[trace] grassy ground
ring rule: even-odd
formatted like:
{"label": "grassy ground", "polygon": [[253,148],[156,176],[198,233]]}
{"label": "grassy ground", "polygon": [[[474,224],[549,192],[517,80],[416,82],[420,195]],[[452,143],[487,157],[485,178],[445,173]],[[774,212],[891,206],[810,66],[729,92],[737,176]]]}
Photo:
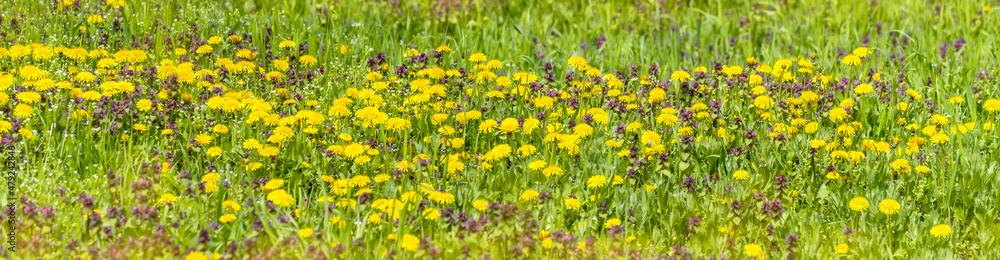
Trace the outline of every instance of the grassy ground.
{"label": "grassy ground", "polygon": [[16,173],[13,193],[0,193],[0,201],[19,205],[13,216],[6,208],[0,217],[15,219],[14,251],[0,253],[10,259],[399,258],[553,258],[623,258],[988,259],[998,254],[997,184],[997,113],[996,2],[858,1],[352,1],[0,1],[0,75],[0,145],[4,150],[4,178]]}

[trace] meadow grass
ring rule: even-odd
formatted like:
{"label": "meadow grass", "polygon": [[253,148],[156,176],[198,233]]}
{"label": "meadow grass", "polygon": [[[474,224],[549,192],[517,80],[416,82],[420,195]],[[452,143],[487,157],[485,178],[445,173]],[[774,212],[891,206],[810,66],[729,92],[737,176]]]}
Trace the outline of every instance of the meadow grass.
{"label": "meadow grass", "polygon": [[989,259],[999,254],[997,207],[997,114],[996,3],[901,1],[416,1],[1,1],[0,19],[0,131],[4,150],[13,152],[16,169],[16,196],[0,195],[1,202],[16,202],[16,252],[1,253],[8,259],[156,259],[475,258],[622,258]]}

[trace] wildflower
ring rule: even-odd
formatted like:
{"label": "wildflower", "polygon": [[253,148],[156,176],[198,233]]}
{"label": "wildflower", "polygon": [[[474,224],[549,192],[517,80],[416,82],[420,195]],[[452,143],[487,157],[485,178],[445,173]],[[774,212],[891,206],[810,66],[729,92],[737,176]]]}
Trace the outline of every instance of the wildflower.
{"label": "wildflower", "polygon": [[537,152],[537,148],[535,146],[531,145],[524,145],[519,148],[518,149],[518,154],[521,156],[530,156]]}
{"label": "wildflower", "polygon": [[835,252],[839,254],[848,254],[850,249],[850,248],[847,244],[841,243],[835,247]]}
{"label": "wildflower", "polygon": [[946,134],[942,133],[938,133],[930,137],[930,141],[933,143],[938,144],[943,144],[949,141],[950,139]]}
{"label": "wildflower", "polygon": [[931,228],[930,233],[932,235],[935,237],[946,237],[950,235],[952,231],[952,229],[949,225],[945,224],[938,224]]}
{"label": "wildflower", "polygon": [[[34,139],[34,132],[31,130],[27,128],[21,128],[18,132],[20,135],[26,139]],[[125,137],[127,137],[127,135],[122,135]]]}
{"label": "wildflower", "polygon": [[854,92],[860,95],[864,95],[872,92],[873,90],[873,86],[867,83],[864,83],[859,85],[854,88]]}
{"label": "wildflower", "polygon": [[759,96],[754,99],[753,104],[756,108],[764,110],[772,108],[774,105],[774,100],[767,96]]}
{"label": "wildflower", "polygon": [[691,78],[691,76],[688,72],[681,70],[676,70],[678,71],[674,71],[671,75],[671,79],[675,81],[684,82],[685,82]]}
{"label": "wildflower", "polygon": [[228,200],[223,202],[223,208],[235,212],[239,211],[241,209],[241,205],[232,200]]}
{"label": "wildflower", "polygon": [[480,211],[480,212],[484,212],[486,209],[488,205],[488,201],[482,199],[478,199],[473,202],[473,207]]}
{"label": "wildflower", "polygon": [[607,182],[607,178],[602,175],[597,175],[590,177],[587,181],[587,188],[593,189],[603,187]]}
{"label": "wildflower", "polygon": [[983,104],[983,109],[987,111],[993,113],[1000,112],[1000,100],[993,98],[986,100]]}
{"label": "wildflower", "polygon": [[353,159],[364,154],[367,150],[367,147],[358,143],[353,143],[343,148],[345,149],[343,155],[349,159]]}
{"label": "wildflower", "polygon": [[572,56],[574,57],[570,57],[567,61],[567,64],[573,67],[577,70],[584,70],[588,66],[587,62],[584,58],[577,56]]}
{"label": "wildflower", "polygon": [[411,126],[410,121],[402,118],[394,117],[395,118],[391,118],[384,124],[386,125],[386,129],[391,131],[398,132],[408,128]]}
{"label": "wildflower", "polygon": [[759,258],[763,258],[766,256],[765,252],[762,247],[754,243],[752,243],[744,246],[744,252],[747,257]]}
{"label": "wildflower", "polygon": [[558,176],[562,176],[564,173],[562,169],[559,166],[555,165],[550,165],[542,170],[542,172],[545,177]]}
{"label": "wildflower", "polygon": [[303,66],[310,67],[314,67],[318,62],[318,61],[314,56],[310,55],[304,55],[300,57],[299,56],[298,60]]}
{"label": "wildflower", "polygon": [[512,118],[506,118],[501,122],[499,127],[502,132],[506,133],[510,133],[515,132],[517,131],[519,127],[519,123],[516,119]]}
{"label": "wildflower", "polygon": [[213,51],[213,47],[209,45],[202,45],[197,48],[196,51],[197,54],[202,54],[202,55],[211,53]]}
{"label": "wildflower", "polygon": [[441,215],[439,210],[432,208],[429,208],[425,209],[422,215],[423,215],[425,219],[432,220],[437,220]]}
{"label": "wildflower", "polygon": [[478,128],[480,133],[482,133],[487,134],[492,133],[499,127],[498,123],[494,120],[483,120],[485,121],[481,122]]}
{"label": "wildflower", "polygon": [[310,237],[313,235],[314,231],[314,229],[310,228],[302,228],[304,229],[300,229],[298,232],[299,237],[306,238]]}
{"label": "wildflower", "polygon": [[201,182],[209,183],[213,183],[216,182],[221,179],[221,176],[217,173],[216,173],[212,172],[214,173],[209,173],[203,176],[201,180]]}
{"label": "wildflower", "polygon": [[276,190],[281,188],[286,182],[285,180],[278,178],[274,178],[276,179],[272,179],[265,183],[265,184],[262,188],[263,193],[264,192],[268,192]]}
{"label": "wildflower", "polygon": [[219,221],[222,223],[228,223],[236,219],[236,216],[233,214],[225,214],[219,218]]}
{"label": "wildflower", "polygon": [[910,171],[911,169],[909,164],[907,160],[905,159],[897,159],[890,163],[890,167],[894,170],[898,172],[906,173]]}
{"label": "wildflower", "polygon": [[606,220],[604,224],[604,228],[609,229],[613,227],[619,226],[622,225],[621,220],[617,218],[611,218],[607,220]]}
{"label": "wildflower", "polygon": [[436,191],[429,194],[429,198],[433,201],[437,203],[444,204],[450,204],[454,203],[456,197],[452,194],[447,192],[436,192]]}
{"label": "wildflower", "polygon": [[4,120],[0,120],[0,133],[9,133],[10,130],[12,130],[12,126],[13,126],[11,122]]}
{"label": "wildflower", "polygon": [[865,47],[858,47],[852,51],[852,54],[862,58],[866,57],[869,53],[869,48]]}
{"label": "wildflower", "polygon": [[581,204],[579,200],[571,197],[564,200],[564,203],[567,209],[570,210],[575,210],[580,208],[581,206]]}
{"label": "wildflower", "polygon": [[283,189],[279,189],[269,193],[266,198],[277,206],[282,207],[287,207],[292,205],[295,203],[294,198]]}
{"label": "wildflower", "polygon": [[485,62],[487,59],[484,53],[475,53],[471,55],[470,56],[469,61],[477,63]]}
{"label": "wildflower", "polygon": [[200,134],[194,138],[196,142],[202,145],[206,145],[211,143],[213,139],[212,137],[206,134]]}
{"label": "wildflower", "polygon": [[171,204],[176,203],[176,202],[178,198],[175,196],[169,193],[166,193],[161,195],[158,201],[161,204]]}
{"label": "wildflower", "polygon": [[899,210],[900,209],[900,205],[896,200],[890,199],[886,199],[879,202],[878,209],[884,214],[888,215],[892,215],[896,214]]}
{"label": "wildflower", "polygon": [[931,121],[938,125],[946,125],[950,124],[950,120],[945,116],[937,114],[931,116]]}
{"label": "wildflower", "polygon": [[257,150],[258,154],[264,157],[269,157],[276,156],[279,152],[278,148],[277,147],[269,146],[264,146],[266,147],[262,147]]}
{"label": "wildflower", "polygon": [[840,107],[836,107],[832,109],[831,109],[828,114],[829,118],[835,121],[841,121],[847,118],[847,111]]}
{"label": "wildflower", "polygon": [[854,54],[848,54],[842,59],[841,63],[845,65],[851,66],[855,66],[860,65],[861,61],[860,57]]}
{"label": "wildflower", "polygon": [[533,189],[529,189],[522,192],[521,197],[520,195],[521,200],[528,201],[534,201],[538,197],[539,193]]}
{"label": "wildflower", "polygon": [[212,147],[208,149],[207,150],[206,152],[208,156],[212,157],[216,157],[221,155],[223,151],[222,150],[221,148],[216,146],[217,147]]}
{"label": "wildflower", "polygon": [[[207,260],[209,259],[204,253],[196,251],[193,251],[186,255],[184,259],[187,260]],[[115,0],[110,0],[107,2],[111,2]]]}
{"label": "wildflower", "polygon": [[738,170],[733,173],[733,178],[737,179],[738,180],[744,180],[748,178],[750,173],[744,170]]}
{"label": "wildflower", "polygon": [[19,104],[14,108],[13,113],[14,116],[22,119],[27,118],[32,116],[34,110],[31,106],[24,104]]}
{"label": "wildflower", "polygon": [[849,206],[851,210],[858,212],[868,209],[869,205],[869,204],[868,200],[863,197],[859,196],[858,196],[854,198],[849,202]]}
{"label": "wildflower", "polygon": [[419,238],[413,235],[409,234],[405,234],[401,240],[400,245],[403,249],[408,251],[415,252],[419,246],[420,242]]}
{"label": "wildflower", "polygon": [[294,41],[290,40],[284,40],[279,43],[279,48],[291,48],[296,46],[296,44]]}
{"label": "wildflower", "polygon": [[368,223],[375,224],[379,224],[383,221],[382,220],[381,214],[370,214],[367,220]]}
{"label": "wildflower", "polygon": [[141,99],[143,100],[139,100],[136,104],[136,108],[140,110],[138,111],[146,112],[152,109],[152,103],[150,100],[146,99]]}

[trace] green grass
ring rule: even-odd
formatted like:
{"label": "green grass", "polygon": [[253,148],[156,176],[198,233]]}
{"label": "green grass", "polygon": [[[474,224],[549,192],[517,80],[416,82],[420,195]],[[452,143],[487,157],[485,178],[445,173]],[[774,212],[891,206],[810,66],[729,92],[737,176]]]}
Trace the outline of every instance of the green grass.
{"label": "green grass", "polygon": [[[0,201],[53,208],[51,218],[19,208],[17,215],[17,253],[1,253],[7,258],[175,259],[199,252],[233,258],[481,258],[547,258],[750,257],[745,245],[761,245],[769,258],[842,259],[988,259],[997,254],[997,161],[997,132],[984,127],[997,121],[997,112],[988,112],[987,100],[996,98],[996,3],[904,1],[555,1],[472,1],[445,8],[436,1],[158,1],[133,1],[118,9],[91,0],[63,9],[48,1],[2,1],[0,70],[14,77],[3,91],[1,122],[18,122],[5,136],[17,140],[3,148],[17,154],[17,196],[0,195]],[[545,88],[509,98],[523,83],[505,87],[505,98],[490,97],[500,82],[450,76],[445,81],[414,73],[423,68],[462,69],[474,77],[479,70],[469,57],[475,52],[502,63],[502,68],[487,70],[499,77],[531,72]],[[230,113],[208,107],[210,97],[226,95],[198,84],[204,82],[273,102],[266,114],[279,119],[314,110],[325,116],[322,123],[261,123],[249,106]],[[76,61],[61,53],[49,58],[11,57],[15,45],[109,50],[140,49],[149,57],[144,62],[123,62],[99,72],[98,56]],[[165,72],[164,59],[212,71],[218,76],[179,83],[147,73],[151,67]],[[790,82],[760,71],[765,89],[757,95],[746,78],[761,68],[747,64],[748,56],[772,67],[782,58],[793,62]],[[485,134],[477,128],[486,120],[534,118],[544,111],[538,130]],[[592,107],[608,113],[608,123],[595,122],[571,153],[549,132],[570,136]],[[230,73],[224,76],[215,64],[223,57],[236,61],[240,46],[259,53],[254,60],[263,73]],[[684,113],[715,101],[723,104],[709,113],[668,125],[657,119],[666,105]],[[286,179],[282,186],[294,199],[294,206],[276,207],[256,179]],[[760,94],[785,103],[807,90],[820,93],[820,101],[796,106],[754,107]],[[309,54],[318,60],[316,67],[290,61],[290,69],[316,77],[294,81],[271,61]],[[31,64],[49,72],[45,78],[71,85],[46,89],[28,79],[21,70]],[[372,140],[367,164],[333,150]],[[443,86],[441,94],[424,103],[413,100],[427,89],[410,85],[422,78]],[[769,136],[777,125],[791,127],[795,118],[818,124],[813,134],[798,126],[783,139]],[[923,130],[937,114],[951,121],[937,128],[949,141],[937,145]],[[101,82],[126,81],[142,89],[134,94],[104,93]],[[567,63],[573,56],[580,56],[604,78],[598,83]],[[183,104],[184,108],[143,111],[135,103],[142,99]],[[841,64],[844,56],[863,46],[872,51],[857,67]],[[528,166],[538,159],[559,167],[565,174],[548,177]],[[362,110],[374,104],[384,117],[373,127],[363,127]],[[846,99],[855,101],[846,120],[836,120],[827,113]],[[250,138],[280,150],[273,160],[243,143]],[[526,102],[524,96],[535,101],[549,92],[562,96],[550,109]],[[214,172],[222,177],[215,192],[201,191],[202,177]],[[888,216],[878,209],[883,198],[899,201],[899,212]],[[223,38],[209,55],[193,51],[214,35]],[[347,97],[350,117],[337,118],[328,111]],[[681,70],[694,74],[692,92],[671,74]],[[282,142],[266,142],[282,125],[294,134]],[[402,118],[411,124],[402,131],[391,131],[386,119]],[[488,160],[491,149],[508,144],[512,155]],[[871,206],[859,212],[850,210],[851,199],[863,196]],[[604,225],[613,218],[623,223],[622,234],[610,235]],[[109,100],[77,100],[77,95],[95,89]],[[831,157],[834,151],[863,153],[856,162]],[[94,83],[73,81],[79,70],[96,72]],[[950,225],[950,236],[934,237],[930,231],[937,224]],[[38,92],[44,100],[15,102],[21,92]],[[875,92],[860,95],[852,88],[861,82],[875,85]],[[402,199],[398,211],[379,209],[379,202]],[[367,61],[384,53],[384,69],[372,70]],[[428,55],[428,63],[410,63],[410,50]],[[262,79],[264,73],[280,71],[284,85]],[[454,202],[440,201],[427,185],[454,196]],[[765,202],[780,201],[780,214],[766,214]],[[460,120],[459,112],[483,111],[480,119]],[[665,101],[655,101],[649,91],[663,85]],[[895,171],[893,163],[902,158],[915,170]],[[433,51],[442,44],[452,49],[438,62]],[[421,240],[414,251],[403,247],[410,234]],[[171,206],[156,202],[165,193],[179,197]],[[587,184],[598,174],[610,181],[599,188]],[[19,102],[33,108],[31,116],[17,116]],[[889,151],[877,151],[864,141],[888,143]],[[646,133],[657,133],[660,146],[645,143]],[[735,77],[714,68],[742,66]],[[853,121],[855,134],[838,133],[838,128]],[[518,155],[521,145],[534,145],[537,153]],[[521,196],[530,189],[547,195],[528,200]],[[619,133],[616,127],[638,122],[640,128]],[[568,209],[565,199],[578,197],[581,208]],[[206,145],[192,140],[203,133],[214,139]],[[243,207],[235,212],[222,206],[229,199]],[[496,203],[484,210],[475,208],[477,199]],[[833,144],[810,151],[813,139]],[[229,31],[245,37],[239,44],[228,40]],[[612,86],[608,81],[618,73],[624,86]],[[616,113],[612,101],[633,106]],[[443,125],[457,129],[451,136],[440,133]],[[744,181],[733,176],[739,169],[750,173]],[[427,218],[426,210],[438,210],[442,218]],[[295,48],[278,47],[282,40],[295,41]],[[907,152],[907,142],[921,142],[913,153]],[[93,209],[102,217],[95,222],[86,220]],[[845,255],[834,250],[840,243],[851,248]],[[219,217],[232,213],[234,221],[220,224]],[[801,58],[815,65],[799,72]],[[177,126],[171,135],[161,133],[170,123]],[[399,76],[394,71],[403,64],[410,72]],[[312,237],[299,235],[307,227],[316,230]],[[434,122],[434,114],[447,114],[445,122]],[[661,150],[628,157],[629,151]],[[229,131],[212,132],[216,124],[226,125]],[[121,104],[120,114],[101,117]],[[967,122],[975,126],[965,133],[958,126]],[[104,17],[102,22],[87,21],[95,13]],[[185,58],[175,54],[176,47],[189,51]],[[844,178],[826,178],[830,168]],[[608,94],[612,88],[633,99]],[[443,140],[464,139],[462,147]],[[826,85],[816,75],[833,76]],[[621,148],[611,148],[606,141],[621,142]],[[79,108],[90,116],[72,117]],[[382,90],[375,83],[394,81]],[[206,155],[217,146],[222,155]],[[799,235],[794,246],[785,240]],[[138,72],[122,76],[126,67]],[[155,209],[156,217],[140,213]],[[154,171],[167,162],[169,170]],[[458,163],[465,168],[448,173]],[[132,130],[141,123],[149,130]]]}

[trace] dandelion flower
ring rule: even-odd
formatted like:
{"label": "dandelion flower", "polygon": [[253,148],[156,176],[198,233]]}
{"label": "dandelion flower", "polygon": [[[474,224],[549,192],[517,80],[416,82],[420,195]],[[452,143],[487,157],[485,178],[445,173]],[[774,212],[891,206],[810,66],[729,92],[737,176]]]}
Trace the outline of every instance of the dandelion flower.
{"label": "dandelion flower", "polygon": [[[187,260],[207,260],[209,259],[203,252],[193,251],[186,255],[184,259]],[[108,1],[109,4],[113,1]]]}
{"label": "dandelion flower", "polygon": [[310,237],[313,235],[314,231],[314,229],[310,228],[303,228],[305,229],[300,229],[298,233],[299,237],[306,238]]}
{"label": "dandelion flower", "polygon": [[897,159],[890,163],[890,166],[893,170],[904,173],[910,172],[911,168],[907,160],[905,159]]}
{"label": "dandelion flower", "polygon": [[456,197],[452,194],[447,192],[441,192],[433,191],[435,192],[431,192],[428,196],[431,200],[437,203],[444,204],[450,204],[454,203]]}
{"label": "dandelion flower", "polygon": [[774,105],[774,100],[767,96],[759,96],[754,99],[753,104],[756,108],[764,110],[772,108]]}
{"label": "dandelion flower", "polygon": [[177,197],[169,193],[164,193],[166,194],[162,194],[159,199],[158,202],[162,204],[171,204],[176,203],[177,199]]}
{"label": "dandelion flower", "polygon": [[572,197],[564,200],[564,203],[567,209],[570,210],[575,210],[580,208],[581,207],[581,203],[580,202],[577,198],[572,198]]}
{"label": "dandelion flower", "polygon": [[425,210],[424,211],[422,215],[423,215],[425,219],[432,220],[437,220],[441,215],[439,210],[433,208],[429,208]]}
{"label": "dandelion flower", "polygon": [[216,157],[221,155],[223,152],[221,148],[216,146],[217,147],[212,147],[208,149],[207,150],[206,152],[208,156],[212,157]]}
{"label": "dandelion flower", "polygon": [[12,128],[12,123],[8,121],[4,120],[0,120],[0,133],[9,133]]}
{"label": "dandelion flower", "polygon": [[994,113],[996,112],[1000,112],[1000,100],[994,98],[990,98],[992,99],[987,100],[983,103],[983,107],[986,111]]}
{"label": "dandelion flower", "polygon": [[901,206],[900,205],[896,200],[890,199],[887,199],[880,201],[878,207],[881,212],[887,215],[892,215],[896,214],[899,210]]}
{"label": "dandelion flower", "polygon": [[848,254],[850,249],[850,248],[847,244],[841,243],[835,247],[835,252],[839,254]]}
{"label": "dandelion flower", "polygon": [[[548,165],[550,166],[544,168],[542,171],[543,175],[546,177],[556,176],[560,176],[564,174],[564,172],[559,166],[555,165]],[[540,166],[544,166],[545,162],[540,160],[535,162],[536,163],[541,162],[539,163],[544,164]]]}
{"label": "dandelion flower", "polygon": [[13,113],[14,116],[22,119],[27,118],[32,116],[34,111],[32,107],[28,105],[24,104],[19,104],[14,108]]}
{"label": "dandelion flower", "polygon": [[864,83],[859,85],[854,88],[854,92],[860,95],[864,95],[872,92],[873,90],[873,86],[867,83]]}
{"label": "dandelion flower", "polygon": [[286,182],[285,180],[278,178],[274,178],[276,179],[272,179],[265,183],[266,184],[262,187],[262,191],[267,192],[273,191],[281,188]]}
{"label": "dandelion flower", "polygon": [[613,227],[620,226],[622,225],[622,223],[620,219],[616,218],[611,218],[607,220],[606,220],[604,224],[604,228],[609,229]]}
{"label": "dandelion flower", "polygon": [[241,208],[241,206],[240,204],[236,202],[231,200],[228,200],[223,202],[223,208],[234,212],[238,212]]}
{"label": "dandelion flower", "polygon": [[749,177],[749,173],[747,171],[743,170],[738,170],[733,173],[733,178],[737,179],[738,180],[744,180],[748,178]]}
{"label": "dandelion flower", "polygon": [[754,243],[752,243],[744,246],[744,252],[747,257],[760,258],[764,258],[766,254],[762,247]]}
{"label": "dandelion flower", "polygon": [[470,56],[469,61],[477,63],[485,62],[487,59],[487,57],[482,53],[475,53],[471,55]]}
{"label": "dandelion flower", "polygon": [[843,58],[841,62],[842,64],[850,66],[855,66],[860,65],[861,61],[860,57],[854,54],[849,54]]}
{"label": "dandelion flower", "polygon": [[676,70],[678,71],[674,71],[671,75],[671,79],[675,81],[684,82],[685,82],[691,78],[691,76],[688,72],[681,70]]}
{"label": "dandelion flower", "polygon": [[410,121],[402,118],[394,117],[395,118],[391,118],[385,123],[386,129],[395,132],[399,132],[403,130],[408,129],[411,125]]}
{"label": "dandelion flower", "polygon": [[401,240],[400,242],[400,246],[405,250],[409,251],[414,252],[418,249],[420,242],[421,242],[419,238],[413,235],[409,234],[405,234]]}
{"label": "dandelion flower", "polygon": [[945,224],[938,224],[931,228],[930,233],[932,235],[935,237],[946,237],[950,235],[952,231],[952,229],[949,225]]}
{"label": "dandelion flower", "polygon": [[264,157],[269,157],[276,156],[279,152],[279,151],[277,147],[269,146],[265,146],[267,147],[262,147],[257,150],[258,154]]}
{"label": "dandelion flower", "polygon": [[520,197],[522,200],[527,201],[532,201],[536,200],[540,193],[532,189],[528,189],[523,192],[522,193]]}
{"label": "dandelion flower", "polygon": [[482,199],[478,199],[473,202],[473,207],[480,211],[480,212],[484,212],[486,209],[488,205],[488,201]]}
{"label": "dandelion flower", "polygon": [[854,49],[852,53],[852,54],[857,56],[861,58],[863,58],[865,57],[870,53],[869,48],[865,47],[857,47],[859,48]]}
{"label": "dandelion flower", "polygon": [[938,144],[943,144],[949,141],[950,139],[946,134],[942,133],[938,133],[930,137],[930,141],[933,143]]}
{"label": "dandelion flower", "polygon": [[277,206],[282,207],[287,207],[293,205],[295,202],[294,198],[283,189],[279,189],[271,192],[267,195],[267,199],[273,203]]}
{"label": "dandelion flower", "polygon": [[517,131],[520,126],[518,120],[513,118],[506,118],[500,123],[499,127],[502,132],[507,133],[512,133]]}
{"label": "dandelion flower", "polygon": [[212,46],[208,45],[202,45],[196,49],[196,53],[199,54],[207,54],[211,53],[214,49]]}
{"label": "dandelion flower", "polygon": [[219,218],[219,221],[222,223],[228,223],[236,219],[236,216],[233,214],[225,214]]}
{"label": "dandelion flower", "polygon": [[854,198],[849,202],[849,206],[851,210],[858,212],[865,210],[869,208],[869,204],[868,200],[863,197],[859,196],[858,196]]}

